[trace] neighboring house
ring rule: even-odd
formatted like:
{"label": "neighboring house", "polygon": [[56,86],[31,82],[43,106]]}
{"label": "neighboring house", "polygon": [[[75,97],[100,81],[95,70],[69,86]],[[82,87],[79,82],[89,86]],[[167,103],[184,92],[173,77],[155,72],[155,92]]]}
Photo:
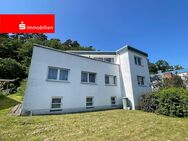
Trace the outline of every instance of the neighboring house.
{"label": "neighboring house", "polygon": [[158,91],[162,86],[163,88],[163,76],[161,72],[158,72],[158,74],[152,74],[150,75],[151,85],[152,91]]}
{"label": "neighboring house", "polygon": [[156,91],[160,89],[159,88],[163,87],[163,79],[165,78],[170,79],[174,76],[172,75],[176,75],[180,76],[184,83],[187,88],[188,88],[188,69],[180,69],[182,70],[178,70],[166,72],[163,73],[159,71],[158,74],[154,74],[150,75],[151,85],[152,91]]}
{"label": "neighboring house", "polygon": [[162,73],[164,74],[165,79],[166,78],[168,78],[168,77],[165,77],[166,76],[168,75],[169,77],[170,78],[172,78],[173,75],[177,75],[180,76],[184,83],[187,88],[188,88],[188,69],[180,69],[182,70],[178,70]]}
{"label": "neighboring house", "polygon": [[64,113],[86,111],[102,109],[118,108],[123,106],[122,98],[127,98],[129,102],[131,109],[139,108],[139,104],[140,96],[145,93],[151,91],[150,84],[150,78],[149,76],[147,54],[130,46],[126,46],[114,52],[100,51],[63,51],[39,45],[34,45],[32,59],[29,72],[28,81],[23,104],[23,113],[38,114],[43,114]]}

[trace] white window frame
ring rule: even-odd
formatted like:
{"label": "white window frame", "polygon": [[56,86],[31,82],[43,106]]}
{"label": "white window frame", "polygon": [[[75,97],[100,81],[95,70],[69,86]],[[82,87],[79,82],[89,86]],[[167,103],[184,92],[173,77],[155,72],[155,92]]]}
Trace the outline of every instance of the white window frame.
{"label": "white window frame", "polygon": [[[58,68],[57,67],[53,67],[49,66],[48,68],[47,79],[50,80],[57,80],[58,78]],[[49,76],[50,69],[56,69],[57,70],[57,74],[56,79],[50,79]]]}
{"label": "white window frame", "polygon": [[[81,71],[81,83],[86,84],[96,84],[97,73],[93,72]],[[89,74],[95,74],[95,82],[90,82],[89,79]],[[87,75],[87,82],[83,82],[82,79],[82,73],[86,73]]]}
{"label": "white window frame", "polygon": [[[111,99],[111,106],[113,106],[117,104],[117,100],[116,96],[111,96],[110,101]],[[112,101],[112,98],[115,98],[115,101]],[[112,103],[115,102],[114,104]]]}
{"label": "white window frame", "polygon": [[[93,59],[102,61],[112,63],[114,63],[114,57],[94,57]],[[110,62],[105,60],[106,59],[110,59]]]}
{"label": "white window frame", "polygon": [[[136,55],[134,56],[134,61],[136,65],[138,65],[138,66],[142,66],[142,58],[138,56],[137,56]],[[140,60],[140,61],[139,61]],[[139,63],[140,62],[140,63]]]}
{"label": "white window frame", "polygon": [[[94,97],[92,96],[87,96],[86,99],[86,109],[94,108]],[[87,107],[87,103],[90,103],[88,102],[87,102],[87,98],[92,98],[92,103],[91,101],[92,105],[88,106]]]}
{"label": "white window frame", "polygon": [[[146,77],[142,76],[137,75],[137,82],[138,86],[145,86],[145,78]],[[143,85],[142,83],[143,80]]]}
{"label": "white window frame", "polygon": [[[55,96],[51,97],[51,100],[50,111],[61,111],[62,109],[62,104],[63,106],[62,100],[63,102],[63,97],[59,96]],[[61,103],[53,103],[53,99],[55,99],[56,98],[61,99]],[[60,104],[60,107],[58,108],[53,108],[52,105],[54,104]]]}
{"label": "white window frame", "polygon": [[[57,67],[49,66],[48,67],[47,79],[45,80],[52,81],[65,82],[69,82],[70,70],[71,69]],[[57,69],[57,75],[56,79],[50,79],[48,78],[49,72],[49,70],[50,68],[55,69]],[[60,71],[63,70],[67,70],[68,71],[68,75],[67,78],[69,79],[65,80],[60,80]]]}
{"label": "white window frame", "polygon": [[[106,81],[105,81],[105,85],[109,86],[107,85],[112,86],[116,86],[117,84],[117,76],[113,75],[111,75],[105,74],[105,80],[106,80],[106,76],[109,77],[109,83],[106,83]],[[115,84],[114,82],[115,80]]]}
{"label": "white window frame", "polygon": [[[69,81],[69,73],[70,69],[63,68],[59,68],[59,76],[58,80],[61,81]],[[66,70],[68,73],[67,80],[61,80],[60,78],[60,74],[61,70]]]}

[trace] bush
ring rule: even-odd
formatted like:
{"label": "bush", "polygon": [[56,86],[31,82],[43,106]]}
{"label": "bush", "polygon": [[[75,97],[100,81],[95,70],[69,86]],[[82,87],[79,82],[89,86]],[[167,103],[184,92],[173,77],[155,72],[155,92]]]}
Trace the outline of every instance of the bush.
{"label": "bush", "polygon": [[141,97],[140,106],[141,106],[141,110],[149,112],[154,112],[165,115],[169,116],[186,117],[188,116],[188,90],[181,88],[167,88],[163,89],[158,91],[158,92],[146,94]]}
{"label": "bush", "polygon": [[148,112],[155,112],[157,108],[158,104],[157,97],[155,93],[148,93],[142,96],[141,97],[140,105],[141,109],[142,110]]}
{"label": "bush", "polygon": [[169,89],[164,89],[160,91],[157,93],[158,99],[159,104],[157,110],[158,113],[170,116],[184,117],[188,116],[188,91],[186,89],[180,88],[167,88]]}

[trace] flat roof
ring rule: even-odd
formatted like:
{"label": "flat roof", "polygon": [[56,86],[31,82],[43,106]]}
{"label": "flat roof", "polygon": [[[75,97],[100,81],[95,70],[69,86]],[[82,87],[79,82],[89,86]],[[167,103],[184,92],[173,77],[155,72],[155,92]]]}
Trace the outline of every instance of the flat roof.
{"label": "flat roof", "polygon": [[69,50],[65,51],[68,52],[78,54],[83,54],[98,55],[115,55],[126,49],[129,50],[130,50],[134,52],[138,53],[147,57],[148,57],[148,54],[142,51],[128,45],[125,45],[125,46],[116,51],[81,51]]}
{"label": "flat roof", "polygon": [[80,51],[70,50],[65,51],[68,52],[79,54],[86,54],[99,55],[97,54],[102,55],[100,54],[107,55],[115,55],[118,53],[111,51]]}
{"label": "flat roof", "polygon": [[176,74],[176,73],[179,74],[184,73],[188,73],[188,69],[186,67],[185,69],[177,70],[165,72],[163,74],[171,73]]}

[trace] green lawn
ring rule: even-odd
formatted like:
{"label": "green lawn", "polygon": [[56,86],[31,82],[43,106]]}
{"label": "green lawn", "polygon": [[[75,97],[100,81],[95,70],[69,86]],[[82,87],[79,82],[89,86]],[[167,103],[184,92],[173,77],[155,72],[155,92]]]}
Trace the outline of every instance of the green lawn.
{"label": "green lawn", "polygon": [[136,140],[134,141],[144,140],[161,141],[165,140],[181,141],[188,140],[188,118],[175,118],[158,115],[135,110],[136,111],[114,110],[104,111],[74,114],[58,115],[42,116],[24,117],[20,117],[10,116],[6,115],[12,106],[19,102],[23,98],[18,95],[12,95],[6,98],[0,99],[0,141],[13,140],[43,140],[47,141],[54,140],[66,140],[64,141],[73,140],[111,140],[115,141],[128,140]]}

